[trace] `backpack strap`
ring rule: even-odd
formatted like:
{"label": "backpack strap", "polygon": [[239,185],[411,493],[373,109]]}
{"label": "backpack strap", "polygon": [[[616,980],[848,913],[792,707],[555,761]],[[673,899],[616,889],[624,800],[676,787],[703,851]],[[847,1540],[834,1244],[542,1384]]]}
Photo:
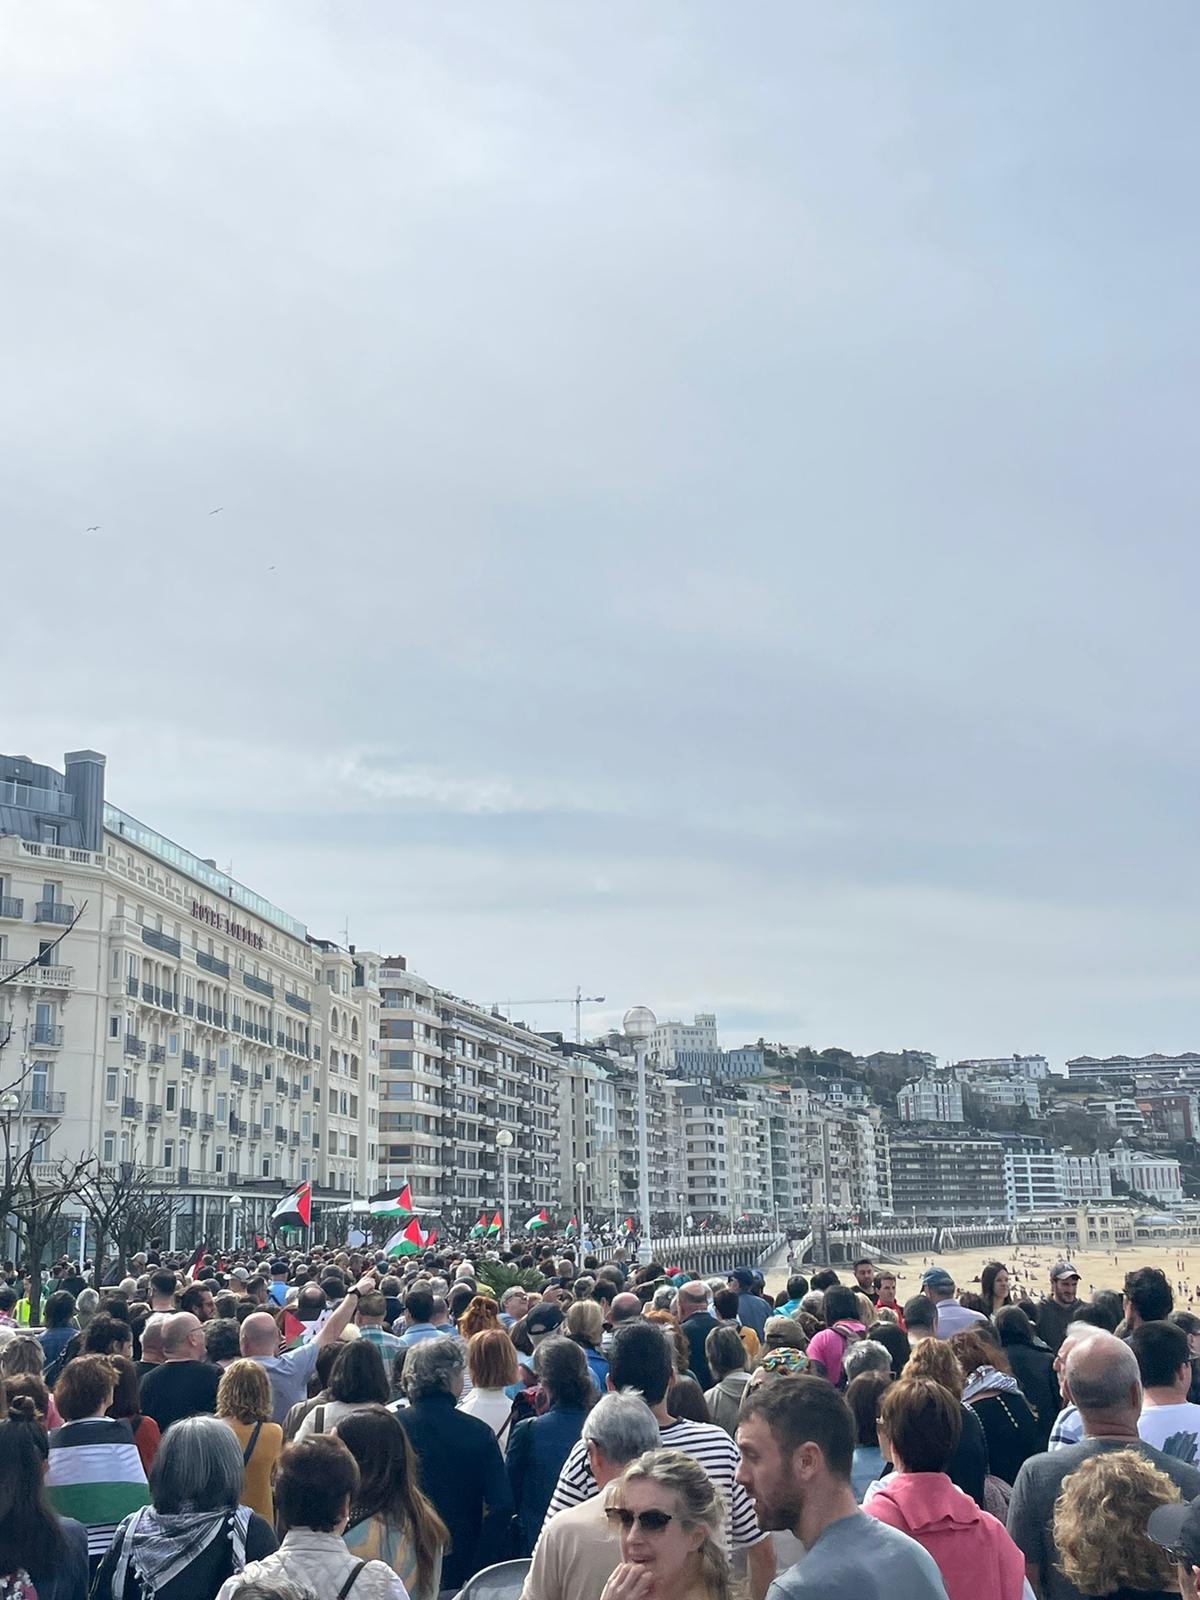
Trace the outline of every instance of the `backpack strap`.
{"label": "backpack strap", "polygon": [[365,1560],[360,1560],[351,1571],[339,1591],[336,1600],[344,1600],[354,1586],[359,1576],[367,1564]]}
{"label": "backpack strap", "polygon": [[313,1431],[320,1434],[324,1432],[325,1416],[326,1406],[322,1404],[315,1408],[314,1417],[314,1426]]}
{"label": "backpack strap", "polygon": [[244,1466],[248,1465],[253,1455],[262,1427],[262,1420],[257,1420],[243,1453],[243,1462]]}

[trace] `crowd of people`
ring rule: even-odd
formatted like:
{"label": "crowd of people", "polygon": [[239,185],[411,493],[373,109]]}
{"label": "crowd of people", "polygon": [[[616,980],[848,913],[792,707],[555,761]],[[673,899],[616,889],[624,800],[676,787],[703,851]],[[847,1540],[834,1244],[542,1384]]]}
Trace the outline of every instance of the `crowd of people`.
{"label": "crowd of people", "polygon": [[36,1311],[14,1270],[0,1277],[0,1600],[446,1600],[487,1567],[520,1559],[524,1600],[789,1600],[844,1591],[874,1600],[1151,1600],[1173,1593],[1200,1600],[1200,1320],[1174,1306],[1173,1284],[1156,1267],[1128,1271],[1121,1291],[1079,1296],[1079,1273],[1060,1260],[1038,1299],[1019,1298],[1005,1264],[989,1264],[975,1292],[960,1293],[944,1265],[927,1263],[919,1294],[900,1302],[895,1274],[869,1260],[792,1276],[774,1296],[750,1264],[707,1279],[658,1261],[638,1266],[620,1248],[604,1261],[554,1240],[523,1256],[464,1245],[394,1262],[363,1248],[187,1261],[159,1251],[132,1259],[129,1276],[97,1293],[62,1262]]}

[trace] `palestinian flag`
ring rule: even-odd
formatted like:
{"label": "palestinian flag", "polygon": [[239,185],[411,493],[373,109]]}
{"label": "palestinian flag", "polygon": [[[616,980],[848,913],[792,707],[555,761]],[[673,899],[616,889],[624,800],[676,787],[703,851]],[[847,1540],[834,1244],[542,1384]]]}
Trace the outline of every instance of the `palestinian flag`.
{"label": "palestinian flag", "polygon": [[263,1251],[267,1249],[267,1242],[265,1238],[260,1235],[256,1234],[254,1241],[256,1250]]}
{"label": "palestinian flag", "polygon": [[285,1348],[289,1350],[296,1348],[305,1341],[308,1334],[308,1326],[298,1318],[289,1310],[285,1309],[283,1313],[281,1332]]}
{"label": "palestinian flag", "polygon": [[469,1233],[469,1238],[475,1238],[482,1237],[488,1232],[487,1214],[483,1211],[478,1221],[472,1228]]}
{"label": "palestinian flag", "polygon": [[631,1235],[634,1231],[634,1223],[632,1217],[627,1217],[623,1226],[623,1230],[626,1235]]}
{"label": "palestinian flag", "polygon": [[381,1216],[411,1217],[416,1213],[413,1205],[410,1185],[406,1183],[395,1197],[384,1197],[372,1202],[369,1209],[372,1216]]}
{"label": "palestinian flag", "polygon": [[567,1237],[572,1237],[579,1231],[577,1219],[573,1214],[565,1229],[563,1234]]}
{"label": "palestinian flag", "polygon": [[311,1184],[307,1181],[301,1184],[276,1205],[271,1215],[272,1221],[282,1227],[309,1227],[311,1214]]}
{"label": "palestinian flag", "polygon": [[527,1231],[535,1231],[548,1226],[549,1220],[544,1209],[541,1209],[536,1215],[532,1217],[526,1222],[525,1227]]}
{"label": "palestinian flag", "polygon": [[501,1232],[503,1228],[501,1214],[497,1209],[486,1231],[488,1235],[497,1234]]}
{"label": "palestinian flag", "polygon": [[423,1248],[426,1242],[415,1216],[404,1229],[398,1230],[385,1244],[385,1253],[388,1257],[415,1254]]}
{"label": "palestinian flag", "polygon": [[206,1246],[202,1241],[196,1248],[193,1262],[187,1274],[188,1279],[194,1282],[198,1277],[206,1252]]}

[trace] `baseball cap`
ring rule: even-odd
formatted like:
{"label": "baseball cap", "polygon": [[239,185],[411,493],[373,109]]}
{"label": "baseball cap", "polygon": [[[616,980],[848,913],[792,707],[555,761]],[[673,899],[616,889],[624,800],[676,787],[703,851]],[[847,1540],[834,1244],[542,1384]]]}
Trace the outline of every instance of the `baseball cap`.
{"label": "baseball cap", "polygon": [[1200,1498],[1188,1502],[1159,1506],[1149,1515],[1147,1532],[1151,1540],[1169,1552],[1172,1556],[1183,1560],[1194,1566],[1200,1566]]}
{"label": "baseball cap", "polygon": [[288,1263],[280,1259],[271,1261],[270,1270],[273,1275],[287,1274],[289,1270]]}
{"label": "baseball cap", "polygon": [[921,1279],[922,1288],[931,1288],[940,1293],[953,1293],[955,1286],[953,1278],[943,1267],[933,1267],[924,1272]]}
{"label": "baseball cap", "polygon": [[738,1267],[731,1270],[728,1275],[729,1280],[736,1281],[743,1289],[750,1289],[754,1282],[754,1275],[749,1267]]}
{"label": "baseball cap", "polygon": [[528,1313],[525,1320],[526,1331],[532,1336],[556,1331],[563,1322],[563,1316],[558,1307],[552,1304],[539,1304]]}
{"label": "baseball cap", "polygon": [[247,1269],[239,1266],[232,1269],[229,1275],[231,1279],[237,1279],[243,1282],[247,1281],[250,1275]]}
{"label": "baseball cap", "polygon": [[1052,1267],[1049,1274],[1051,1282],[1072,1278],[1079,1279],[1079,1273],[1069,1261],[1060,1259]]}

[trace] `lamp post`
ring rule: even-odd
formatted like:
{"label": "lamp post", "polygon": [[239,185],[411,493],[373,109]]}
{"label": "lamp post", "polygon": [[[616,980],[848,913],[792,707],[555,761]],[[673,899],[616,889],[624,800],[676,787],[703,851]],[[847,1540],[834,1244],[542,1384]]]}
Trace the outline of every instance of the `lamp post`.
{"label": "lamp post", "polygon": [[612,1208],[612,1229],[615,1240],[617,1235],[618,1225],[619,1180],[615,1174],[610,1179],[609,1185]]}
{"label": "lamp post", "polygon": [[514,1141],[514,1135],[507,1129],[501,1128],[496,1135],[496,1144],[501,1153],[502,1165],[502,1202],[503,1210],[500,1243],[502,1248],[508,1248],[510,1233],[509,1202],[509,1153]]}
{"label": "lamp post", "polygon": [[586,1163],[581,1160],[575,1163],[575,1171],[577,1183],[578,1206],[577,1217],[578,1227],[576,1236],[578,1242],[582,1240],[584,1225],[584,1179],[587,1169]]}
{"label": "lamp post", "polygon": [[677,1202],[679,1210],[680,1238],[684,1237],[686,1231],[685,1224],[685,1197],[683,1193],[677,1194]]}
{"label": "lamp post", "polygon": [[234,1251],[238,1248],[240,1236],[240,1229],[239,1225],[243,1201],[241,1194],[233,1193],[229,1201],[229,1224],[231,1237],[229,1243],[229,1248]]}
{"label": "lamp post", "polygon": [[646,1059],[648,1042],[656,1026],[656,1017],[648,1007],[637,1006],[630,1009],[623,1018],[623,1031],[633,1044],[637,1072],[639,1127],[638,1157],[639,1163],[640,1234],[638,1249],[638,1263],[645,1264],[652,1260],[649,1173],[647,1088],[646,1081]]}

